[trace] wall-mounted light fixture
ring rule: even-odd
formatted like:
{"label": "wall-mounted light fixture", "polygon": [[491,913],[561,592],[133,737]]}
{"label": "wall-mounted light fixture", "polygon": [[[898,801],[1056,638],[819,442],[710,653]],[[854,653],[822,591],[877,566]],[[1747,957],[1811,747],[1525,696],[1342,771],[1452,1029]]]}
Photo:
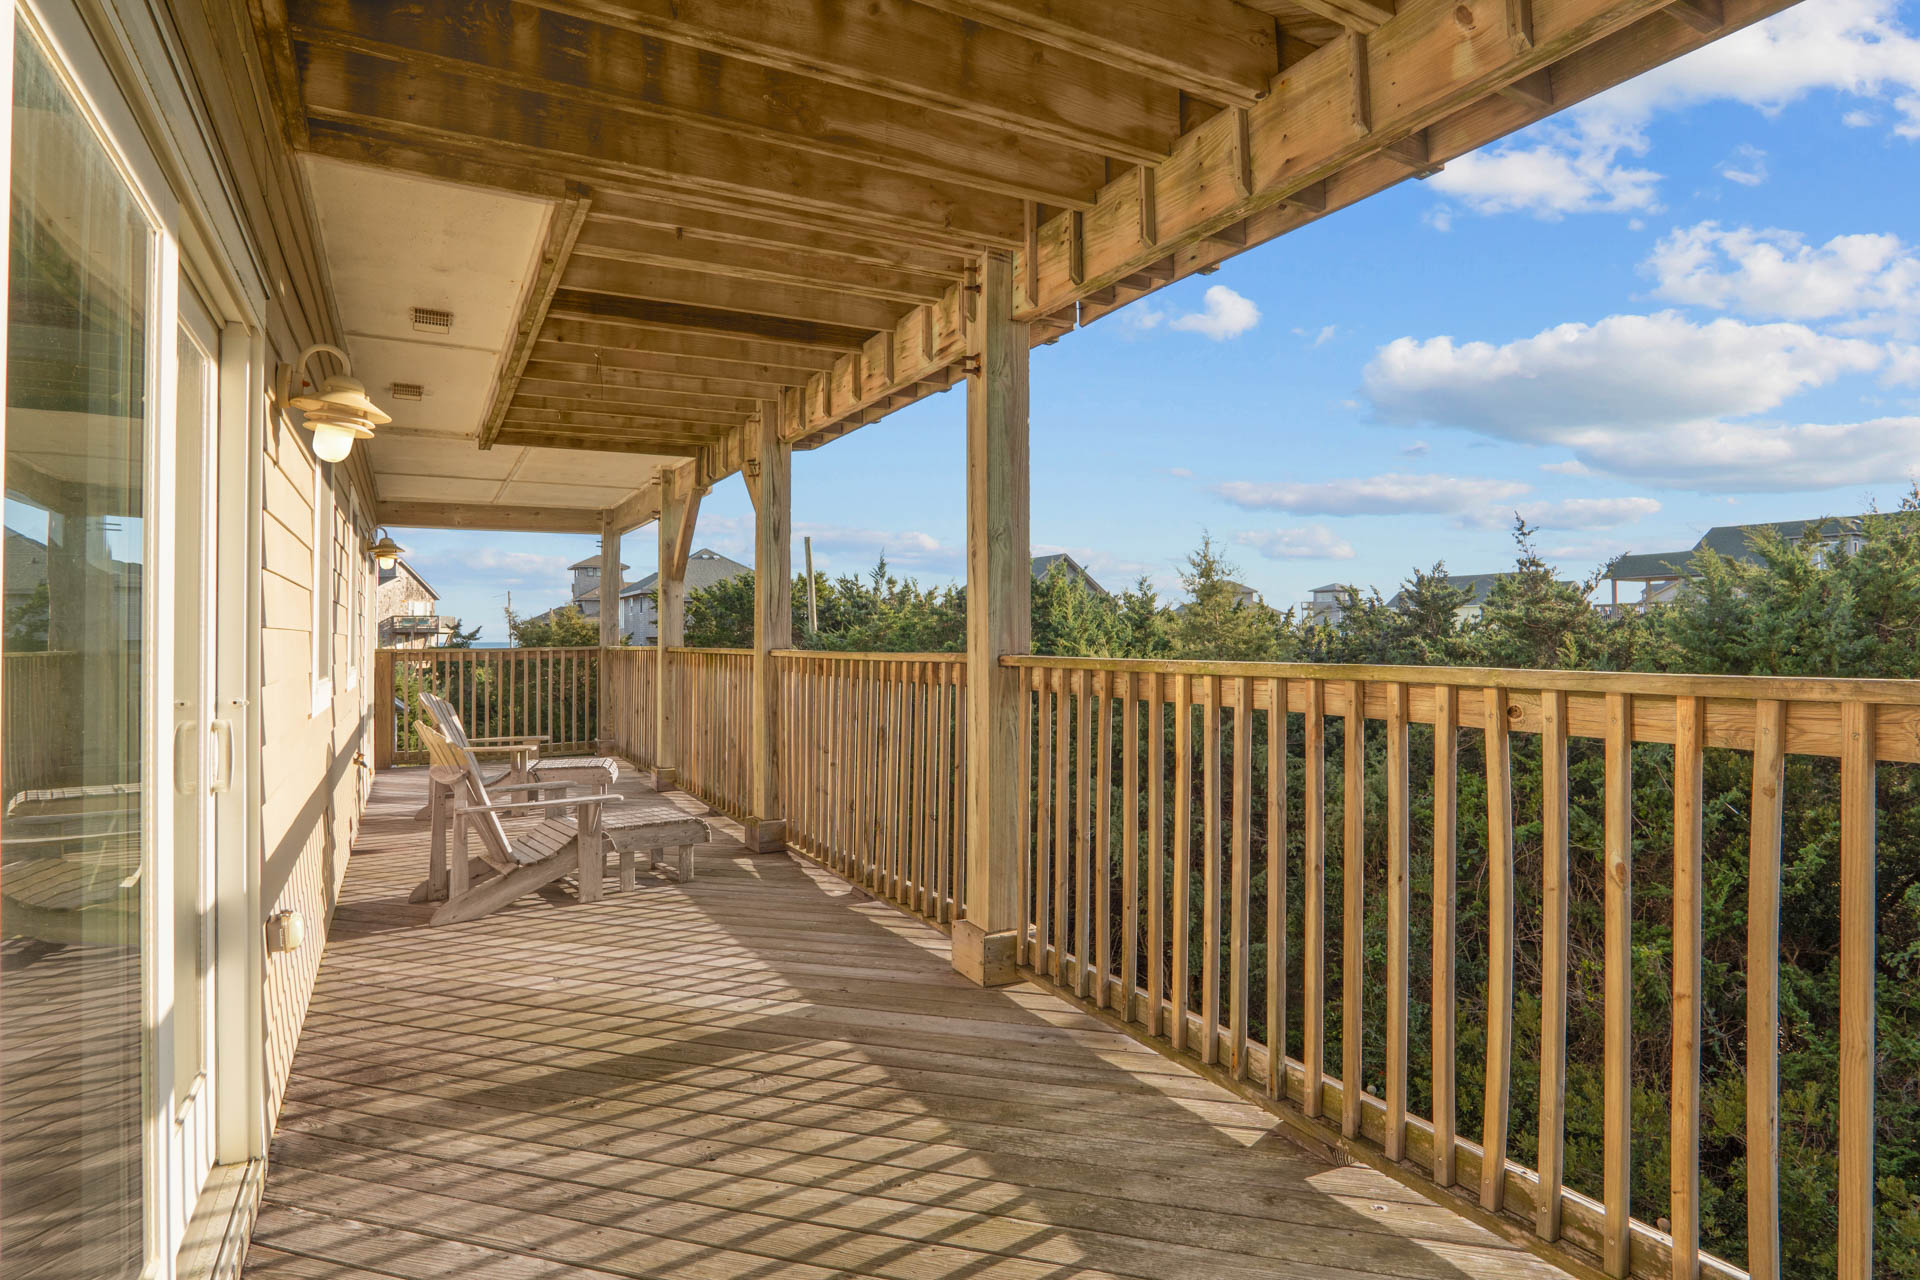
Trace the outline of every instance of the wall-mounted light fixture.
{"label": "wall-mounted light fixture", "polygon": [[398,557],[404,550],[391,537],[383,527],[378,531],[381,535],[371,548],[371,552],[378,568],[382,571],[394,569]]}
{"label": "wall-mounted light fixture", "polygon": [[[294,365],[281,364],[276,371],[275,400],[277,407],[301,409],[305,417],[304,425],[313,432],[315,456],[330,462],[340,462],[349,455],[354,440],[372,438],[375,428],[392,420],[368,398],[364,384],[351,376],[351,360],[343,350],[329,344],[313,344],[302,351]],[[337,357],[345,371],[325,377],[316,392],[293,395],[293,381],[315,354],[325,351]]]}

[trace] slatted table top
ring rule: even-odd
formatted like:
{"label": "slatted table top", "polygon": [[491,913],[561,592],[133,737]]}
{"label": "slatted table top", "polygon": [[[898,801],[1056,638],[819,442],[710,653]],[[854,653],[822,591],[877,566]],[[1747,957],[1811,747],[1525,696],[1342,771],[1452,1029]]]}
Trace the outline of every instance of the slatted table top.
{"label": "slatted table top", "polygon": [[657,874],[593,904],[531,896],[484,920],[432,930],[405,898],[422,856],[419,773],[381,774],[353,857],[286,1094],[247,1274],[253,1280],[422,1280],[446,1275],[714,1280],[1053,1280],[1070,1276],[1186,1280],[1557,1277],[1563,1274],[1431,1200],[1363,1167],[1336,1167],[1294,1145],[1274,1118],[1033,985],[982,991],[950,971],[946,937],[787,855],[752,855],[725,839],[701,847],[702,878],[686,885]]}

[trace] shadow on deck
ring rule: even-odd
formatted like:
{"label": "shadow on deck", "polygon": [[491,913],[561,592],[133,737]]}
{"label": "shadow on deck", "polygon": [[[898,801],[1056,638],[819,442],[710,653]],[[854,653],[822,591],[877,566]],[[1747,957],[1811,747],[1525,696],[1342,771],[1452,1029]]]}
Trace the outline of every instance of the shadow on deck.
{"label": "shadow on deck", "polygon": [[703,846],[693,884],[643,872],[637,889],[582,906],[565,889],[469,924],[431,930],[406,894],[426,871],[421,772],[381,774],[353,857],[282,1111],[247,1274],[255,1280],[371,1277],[542,1280],[578,1276],[768,1280],[1113,1277],[1190,1280],[1248,1277],[1557,1277],[1563,1273],[1374,1171],[1330,1165],[1291,1143],[1274,1119],[1035,986],[980,991],[949,970],[946,938],[796,858]]}

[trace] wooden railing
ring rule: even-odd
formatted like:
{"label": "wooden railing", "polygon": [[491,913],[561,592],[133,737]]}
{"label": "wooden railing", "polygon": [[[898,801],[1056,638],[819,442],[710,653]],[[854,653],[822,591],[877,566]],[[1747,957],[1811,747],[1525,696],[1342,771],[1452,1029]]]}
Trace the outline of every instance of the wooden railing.
{"label": "wooden railing", "polygon": [[[1866,1280],[1872,1239],[1877,770],[1920,761],[1920,684],[1895,682],[1017,657],[1003,660],[1025,688],[1027,804],[1019,860],[1018,960],[1028,973],[1119,1017],[1237,1085],[1321,1124],[1353,1154],[1415,1172],[1546,1245],[1617,1276],[1779,1277],[1782,827],[1792,811],[1801,840],[1835,844],[1837,1005],[1818,1014],[1837,1039],[1838,1126],[1830,1150],[1839,1275]],[[932,922],[950,925],[965,897],[965,661],[960,656],[776,652],[778,809],[792,849]],[[670,649],[671,761],[684,787],[736,817],[750,808],[751,653]],[[651,763],[656,659],[652,649],[610,653],[611,740],[633,760]],[[1722,1106],[1709,1185],[1745,1187],[1745,1257],[1722,1258],[1701,1247],[1703,1096]],[[1703,977],[1704,923],[1745,929],[1715,965],[1746,974],[1710,990]],[[1727,1097],[1744,1098],[1744,1155],[1724,1116]],[[1705,901],[1730,865],[1746,899]],[[1707,1077],[1702,1011],[1718,1034]],[[1645,1123],[1651,1106],[1664,1111],[1664,1140]]]}
{"label": "wooden railing", "polygon": [[[1017,657],[1029,694],[1031,798],[1023,855],[1020,962],[1035,973],[1314,1117],[1336,1118],[1343,1136],[1529,1223],[1542,1241],[1571,1244],[1611,1274],[1740,1276],[1742,1268],[1701,1251],[1703,780],[1708,750],[1747,755],[1747,1265],[1755,1277],[1778,1275],[1778,934],[1785,763],[1789,754],[1837,758],[1840,902],[1838,1216],[1840,1275],[1864,1277],[1872,1229],[1876,762],[1920,760],[1920,688],[1906,682],[1787,680],[1442,669],[1145,663]],[[1669,1190],[1633,1186],[1634,963],[1659,955],[1670,991]],[[1600,1185],[1577,1189],[1565,1185],[1568,1006],[1572,983],[1605,1008],[1601,1062],[1579,1064],[1603,1082]],[[1485,906],[1484,1069],[1478,1134],[1457,1132],[1456,911],[1481,894]],[[1524,933],[1539,982],[1539,1080],[1531,1163],[1512,1158],[1516,936]],[[1409,1043],[1415,880],[1423,882],[1431,955],[1427,1052]],[[1570,971],[1569,903],[1578,896],[1600,921],[1602,969],[1595,982]],[[1486,808],[1485,849],[1460,850],[1456,830],[1467,797]],[[1525,739],[1528,778],[1538,777],[1538,811],[1516,812],[1514,740]],[[1515,821],[1539,849],[1539,864],[1522,870],[1529,912],[1517,912]],[[1635,802],[1636,762],[1670,795],[1670,815]],[[1427,1061],[1426,1113],[1416,1115],[1408,1071],[1416,1056]],[[1672,1230],[1660,1230],[1630,1213],[1633,1202],[1663,1206]],[[1636,903],[1634,877],[1652,863],[1667,873]],[[1413,874],[1415,815],[1424,828],[1423,877]],[[1464,851],[1483,873],[1471,885],[1458,876]],[[1570,749],[1582,767],[1580,791],[1570,792]]]}
{"label": "wooden railing", "polygon": [[417,695],[424,688],[450,700],[471,737],[546,735],[551,741],[542,749],[547,755],[592,752],[598,733],[600,650],[592,647],[483,649],[381,649],[377,653],[375,685],[390,688],[391,698],[376,698],[376,751],[387,752],[378,764],[421,764],[427,759],[413,724],[423,713]]}
{"label": "wooden railing", "polygon": [[858,884],[939,924],[953,920],[963,889],[965,823],[959,809],[966,791],[965,657],[948,654],[846,654],[784,650],[776,655],[784,731],[777,756],[789,845]]}

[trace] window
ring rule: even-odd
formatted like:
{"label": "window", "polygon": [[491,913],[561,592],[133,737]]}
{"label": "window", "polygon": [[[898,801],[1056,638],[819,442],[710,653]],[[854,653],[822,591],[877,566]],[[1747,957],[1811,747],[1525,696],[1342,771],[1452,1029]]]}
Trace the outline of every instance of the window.
{"label": "window", "polygon": [[312,615],[311,628],[312,714],[317,716],[330,706],[333,694],[332,673],[334,654],[333,642],[337,627],[335,546],[336,518],[330,465],[314,457],[312,495],[313,526],[312,535]]}
{"label": "window", "polygon": [[157,230],[48,49],[24,20],[14,42],[5,507],[6,545],[4,835],[8,848],[7,895],[0,903],[0,1001],[6,1008],[6,1054],[0,1057],[0,1142],[9,1172],[0,1189],[0,1227],[9,1265],[52,1280],[122,1280],[143,1270],[143,982],[154,977],[143,960],[142,933],[165,925],[145,916],[142,894],[153,852],[142,846],[142,810],[151,804],[142,699],[147,573],[144,499],[156,368],[172,318],[159,315]]}
{"label": "window", "polygon": [[359,685],[361,667],[367,660],[369,575],[366,571],[366,555],[362,549],[367,537],[361,523],[357,496],[350,493],[346,534],[346,553],[343,558],[349,603],[349,665],[347,675],[347,687],[350,691]]}

